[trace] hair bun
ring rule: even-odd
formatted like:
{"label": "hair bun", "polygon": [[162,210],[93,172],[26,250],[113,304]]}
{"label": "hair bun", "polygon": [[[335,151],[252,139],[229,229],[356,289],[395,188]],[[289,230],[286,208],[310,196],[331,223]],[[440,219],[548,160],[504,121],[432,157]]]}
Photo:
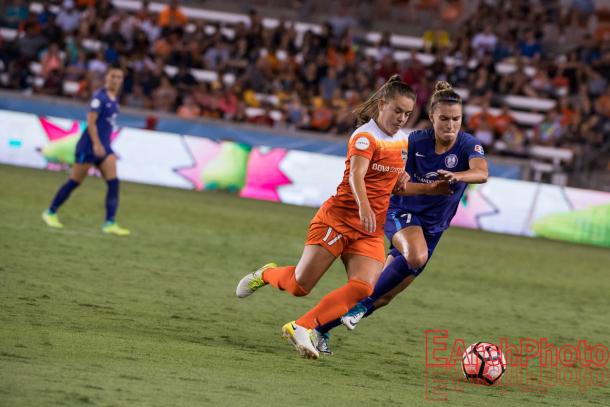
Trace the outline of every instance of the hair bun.
{"label": "hair bun", "polygon": [[387,83],[402,82],[402,79],[400,75],[398,74],[394,74],[388,79]]}
{"label": "hair bun", "polygon": [[439,92],[447,90],[451,90],[453,89],[451,85],[448,82],[444,81],[438,81],[435,85],[435,92]]}

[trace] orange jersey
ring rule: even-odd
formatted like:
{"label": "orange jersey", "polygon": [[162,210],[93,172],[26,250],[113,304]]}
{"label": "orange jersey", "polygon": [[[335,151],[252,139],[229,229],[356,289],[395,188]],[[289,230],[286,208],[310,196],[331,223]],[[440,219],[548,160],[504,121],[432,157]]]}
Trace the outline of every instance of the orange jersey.
{"label": "orange jersey", "polygon": [[335,195],[328,199],[323,205],[320,210],[330,217],[336,219],[363,234],[370,235],[363,228],[359,216],[359,208],[349,183],[350,163],[351,156],[356,155],[362,156],[370,160],[369,166],[364,179],[369,203],[376,216],[377,227],[373,235],[382,235],[390,196],[400,174],[404,171],[406,154],[408,145],[407,134],[401,131],[397,132],[393,137],[388,136],[378,127],[374,120],[370,121],[354,131],[349,141],[344,175]]}

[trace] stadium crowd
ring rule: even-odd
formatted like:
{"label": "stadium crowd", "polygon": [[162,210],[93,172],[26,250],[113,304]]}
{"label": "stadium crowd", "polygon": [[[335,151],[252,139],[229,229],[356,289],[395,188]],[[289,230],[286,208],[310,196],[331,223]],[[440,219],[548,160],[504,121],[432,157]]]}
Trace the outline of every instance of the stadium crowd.
{"label": "stadium crowd", "polygon": [[[300,36],[292,22],[282,20],[276,28],[266,28],[256,10],[249,12],[249,22],[232,25],[230,36],[225,27],[200,20],[189,20],[176,0],[171,1],[159,14],[151,12],[147,0],[134,14],[115,7],[110,0],[43,1],[40,13],[33,13],[27,1],[13,0],[3,5],[1,26],[18,30],[14,39],[0,38],[0,86],[50,95],[68,95],[84,100],[100,85],[103,73],[111,64],[123,67],[126,73],[122,105],[175,113],[184,118],[207,117],[346,135],[353,126],[352,108],[369,97],[371,91],[396,72],[417,91],[418,101],[408,127],[427,126],[426,106],[435,80],[445,80],[467,93],[467,104],[480,107],[465,118],[465,126],[493,150],[512,155],[525,155],[528,144],[536,144],[569,148],[577,153],[595,149],[610,139],[610,11],[596,10],[591,1],[576,0],[563,7],[560,1],[482,1],[476,11],[450,32],[437,22],[423,34],[424,50],[435,57],[427,66],[412,51],[410,58],[398,59],[389,33],[384,33],[377,44],[369,44],[353,19],[334,19],[323,25],[320,34],[309,31]],[[554,107],[544,112],[544,119],[533,127],[522,126],[505,103],[505,94],[556,100]],[[217,79],[202,80],[194,75],[192,69],[218,73]],[[497,68],[500,62],[514,66],[512,70],[500,73]],[[446,1],[457,10],[460,0]],[[77,84],[69,92],[65,83]]]}

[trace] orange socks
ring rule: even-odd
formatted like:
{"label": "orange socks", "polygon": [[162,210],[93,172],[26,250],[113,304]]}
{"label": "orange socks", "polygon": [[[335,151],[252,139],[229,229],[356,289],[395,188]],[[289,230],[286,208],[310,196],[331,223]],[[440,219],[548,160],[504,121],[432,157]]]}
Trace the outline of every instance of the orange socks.
{"label": "orange socks", "polygon": [[281,290],[286,291],[298,297],[307,295],[309,292],[302,288],[295,279],[295,266],[286,266],[284,267],[271,268],[264,271],[262,275],[263,281]]}
{"label": "orange socks", "polygon": [[[371,295],[373,291],[373,287],[369,284],[361,280],[353,279],[348,281],[345,285],[331,292],[321,299],[317,305],[296,321],[297,324],[306,328],[311,329],[337,319],[343,315],[359,301]],[[307,295],[309,292],[302,288],[295,279],[295,266],[284,266],[265,270],[262,275],[263,281],[281,290],[286,291],[298,297]]]}
{"label": "orange socks", "polygon": [[331,292],[321,299],[317,305],[296,321],[297,324],[306,328],[312,329],[337,319],[343,315],[348,311],[359,301],[371,295],[373,291],[373,287],[366,282],[355,279],[351,279],[345,285]]}

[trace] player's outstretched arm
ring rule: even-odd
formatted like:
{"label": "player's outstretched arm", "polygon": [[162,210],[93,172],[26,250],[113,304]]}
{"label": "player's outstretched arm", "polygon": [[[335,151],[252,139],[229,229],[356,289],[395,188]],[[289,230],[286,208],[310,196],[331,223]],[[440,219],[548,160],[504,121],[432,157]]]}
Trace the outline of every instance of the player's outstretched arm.
{"label": "player's outstretched arm", "polygon": [[452,184],[456,182],[462,182],[474,184],[485,183],[488,178],[488,168],[487,161],[483,158],[472,158],[469,162],[469,168],[467,171],[457,172],[452,172],[444,170],[438,170],[439,178]]}
{"label": "player's outstretched arm", "polygon": [[437,195],[448,196],[453,194],[453,190],[451,189],[450,184],[446,181],[437,181],[430,183],[418,183],[410,182],[406,183],[402,189],[398,190],[393,190],[395,195],[405,196],[426,195]]}

